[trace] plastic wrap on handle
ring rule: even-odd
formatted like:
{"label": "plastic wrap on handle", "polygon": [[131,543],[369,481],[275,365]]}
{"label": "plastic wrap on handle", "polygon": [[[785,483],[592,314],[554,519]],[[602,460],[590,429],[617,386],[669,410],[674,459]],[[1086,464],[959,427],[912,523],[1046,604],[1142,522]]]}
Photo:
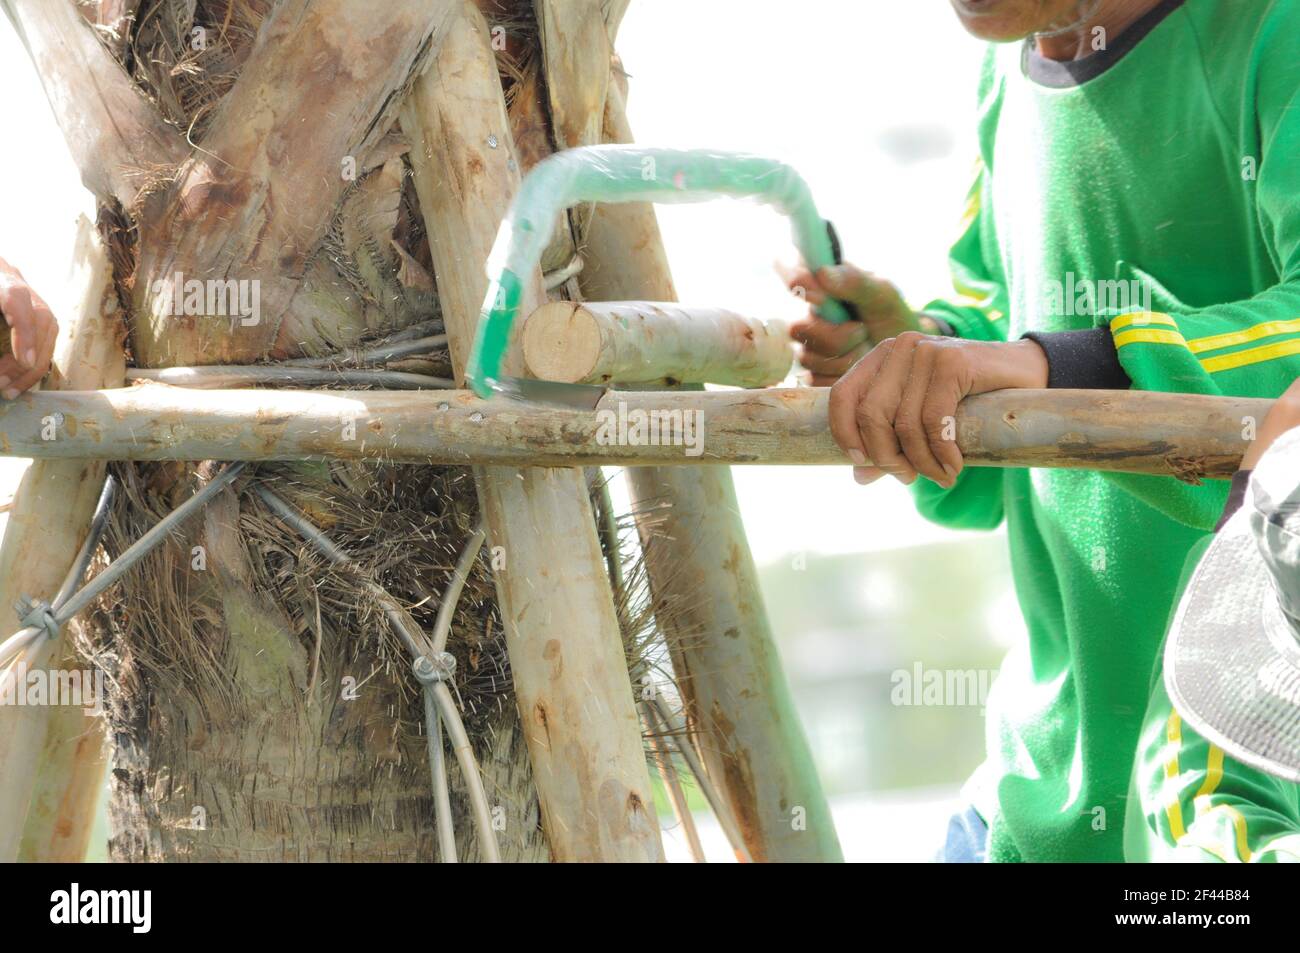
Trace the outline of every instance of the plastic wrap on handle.
{"label": "plastic wrap on handle", "polygon": [[[831,240],[805,181],[790,166],[772,159],[740,153],[663,149],[603,144],[558,152],[539,163],[526,177],[500,229],[487,263],[490,282],[477,334],[467,363],[466,381],[482,397],[489,396],[498,377],[522,295],[522,278],[538,266],[558,214],[569,207],[589,202],[699,202],[721,197],[751,198],[772,206],[791,220],[794,245],[813,271],[834,264]],[[823,319],[838,323],[850,319],[840,302],[829,299],[817,311]]]}

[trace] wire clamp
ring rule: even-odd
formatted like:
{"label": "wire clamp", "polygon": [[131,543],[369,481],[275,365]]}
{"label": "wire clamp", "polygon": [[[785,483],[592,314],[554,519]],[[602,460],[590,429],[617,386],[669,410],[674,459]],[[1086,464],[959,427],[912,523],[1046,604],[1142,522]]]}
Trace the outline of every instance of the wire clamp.
{"label": "wire clamp", "polygon": [[56,639],[59,635],[61,627],[54,613],[52,606],[48,602],[41,600],[34,600],[26,596],[21,596],[14,605],[24,627],[43,629],[49,638]]}
{"label": "wire clamp", "polygon": [[455,671],[456,664],[455,657],[445,651],[434,656],[421,655],[416,658],[412,665],[412,670],[415,677],[422,685],[431,686],[440,682],[450,681]]}

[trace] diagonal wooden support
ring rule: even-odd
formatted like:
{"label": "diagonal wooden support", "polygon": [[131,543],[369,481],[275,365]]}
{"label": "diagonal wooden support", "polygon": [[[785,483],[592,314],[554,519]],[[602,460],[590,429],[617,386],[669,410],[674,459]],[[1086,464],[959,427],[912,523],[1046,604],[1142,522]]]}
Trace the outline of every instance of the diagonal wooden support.
{"label": "diagonal wooden support", "polygon": [[117,201],[127,208],[133,205],[139,192],[154,179],[171,174],[190,153],[179,130],[167,125],[150,102],[135,88],[129,76],[89,28],[74,3],[45,0],[0,0],[32,59],[58,123],[86,187],[104,202]]}
{"label": "diagonal wooden support", "polygon": [[[101,725],[78,706],[0,706],[0,861],[14,861],[21,842],[23,860],[81,860],[88,842],[93,811],[104,777]],[[0,549],[0,639],[21,628],[11,608],[20,595],[49,601],[62,583],[87,532],[104,479],[105,464],[84,459],[35,460],[20,478]],[[76,252],[77,282],[85,284],[81,305],[62,327],[50,387],[61,388],[120,386],[124,375],[123,335],[107,255],[90,222],[82,219]],[[71,634],[65,630],[57,641],[45,639],[14,661],[25,664],[28,671],[85,667],[70,648]],[[46,414],[47,424],[58,419]]]}
{"label": "diagonal wooden support", "polygon": [[[724,468],[632,468],[626,473],[656,600],[673,606],[665,620],[683,702],[707,771],[724,795],[753,861],[838,861],[842,855],[829,809],[781,665],[743,525],[730,472]],[[586,297],[599,300],[638,298],[673,301],[676,295],[653,208],[647,204],[601,205],[594,212],[587,239],[587,266],[579,279]],[[632,142],[620,83],[611,81],[606,103],[605,134],[610,141]]]}
{"label": "diagonal wooden support", "polygon": [[[554,859],[561,861],[655,861],[663,857],[639,726],[620,631],[582,472],[575,469],[512,469],[492,467],[477,471],[480,500],[493,546],[499,548],[496,579],[511,665],[541,807],[544,828]],[[484,262],[520,177],[488,27],[474,3],[457,3],[436,63],[415,84],[401,113],[403,129],[413,140],[412,167],[429,234],[438,289],[457,376],[461,374],[487,284]],[[530,309],[545,299],[537,273],[527,294]]]}

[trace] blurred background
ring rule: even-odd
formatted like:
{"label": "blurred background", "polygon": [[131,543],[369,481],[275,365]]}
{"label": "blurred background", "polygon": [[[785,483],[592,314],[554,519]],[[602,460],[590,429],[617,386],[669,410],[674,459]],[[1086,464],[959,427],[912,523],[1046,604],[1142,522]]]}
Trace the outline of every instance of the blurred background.
{"label": "blurred background", "polygon": [[[745,523],[796,701],[833,807],[845,855],[852,860],[924,860],[936,849],[961,783],[982,758],[984,714],[978,691],[936,704],[898,704],[924,700],[920,685],[929,675],[986,688],[1005,648],[1021,631],[1002,534],[959,534],[926,524],[913,510],[907,490],[893,483],[858,488],[845,468],[738,468],[734,472]],[[643,144],[753,151],[787,160],[808,179],[824,215],[836,222],[848,259],[895,282],[916,307],[949,291],[945,252],[956,234],[975,155],[974,92],[982,46],[963,32],[946,3],[837,0],[636,0],[626,16],[618,45],[630,78],[629,112],[637,138]],[[76,175],[32,69],[7,20],[0,17],[0,66],[9,132],[0,160],[0,254],[17,266],[60,314],[76,216],[95,212]],[[794,318],[800,309],[774,274],[773,260],[794,258],[786,225],[770,210],[736,202],[658,208],[680,298],[767,317]],[[724,860],[729,853],[715,825],[700,817],[709,859]],[[670,857],[686,858],[684,839],[671,829],[666,839]]]}

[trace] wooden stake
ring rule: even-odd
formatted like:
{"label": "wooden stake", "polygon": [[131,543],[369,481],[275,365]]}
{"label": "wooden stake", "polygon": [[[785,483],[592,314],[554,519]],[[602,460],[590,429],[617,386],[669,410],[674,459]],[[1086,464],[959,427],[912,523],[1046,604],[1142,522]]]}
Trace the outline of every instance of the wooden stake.
{"label": "wooden stake", "polygon": [[[726,469],[632,468],[626,472],[655,598],[673,606],[665,621],[684,708],[694,737],[678,743],[697,744],[705,769],[726,800],[751,859],[758,861],[831,861],[843,859],[834,825],[786,680],[767,616],[730,474]],[[586,296],[599,299],[648,298],[674,301],[676,294],[653,207],[644,203],[597,206],[587,238],[587,266],[579,280]],[[631,142],[621,71],[616,65],[617,82],[609,84],[604,133],[608,141]]]}
{"label": "wooden stake", "polygon": [[190,152],[179,132],[166,124],[83,20],[74,3],[43,0],[2,0],[3,6],[33,60],[56,119],[86,187],[104,202],[117,201],[127,208],[133,207],[137,194],[154,180],[171,174]]}
{"label": "wooden stake", "polygon": [[765,387],[784,380],[793,362],[793,346],[783,322],[765,322],[724,309],[642,301],[586,302],[554,301],[537,308],[525,321],[519,336],[525,365],[535,378],[572,383],[631,383],[646,384],[709,383],[745,387]]}
{"label": "wooden stake", "polygon": [[[608,392],[596,411],[565,410],[500,398],[482,402],[467,391],[398,391],[195,390],[149,384],[117,390],[29,394],[0,405],[0,455],[49,459],[232,460],[374,459],[397,462],[528,467],[631,466],[696,467],[701,464],[848,465],[827,429],[827,389],[803,388],[732,391]],[[1242,417],[1262,420],[1272,400],[1129,391],[1012,390],[970,397],[957,408],[954,433],[968,465],[1094,469],[1180,477],[1231,477],[1243,452]],[[40,436],[52,415],[63,415],[51,441]]]}
{"label": "wooden stake", "polygon": [[[497,466],[478,471],[479,496],[496,556],[496,578],[510,661],[542,812],[542,825],[556,861],[662,861],[662,847],[620,631],[581,470],[510,469]],[[473,2],[459,3],[436,63],[415,83],[402,113],[402,127],[413,140],[412,167],[429,234],[438,290],[457,375],[461,374],[486,287],[484,262],[520,177],[487,24]],[[534,306],[545,298],[536,272],[526,295]]]}
{"label": "wooden stake", "polygon": [[[84,854],[104,776],[101,724],[83,714],[82,706],[14,706],[0,707],[0,861],[14,861],[22,842],[24,860],[80,860]],[[20,596],[48,600],[56,593],[84,539],[103,484],[105,464],[72,458],[34,461],[20,478],[0,548],[0,628],[7,636],[21,627],[11,608]],[[123,336],[107,253],[91,224],[82,218],[75,260],[78,270],[74,280],[84,283],[83,305],[73,314],[64,316],[50,387],[85,388],[120,385],[124,374]],[[45,639],[14,661],[29,671],[86,667],[69,648],[71,636],[66,630],[57,641]]]}

